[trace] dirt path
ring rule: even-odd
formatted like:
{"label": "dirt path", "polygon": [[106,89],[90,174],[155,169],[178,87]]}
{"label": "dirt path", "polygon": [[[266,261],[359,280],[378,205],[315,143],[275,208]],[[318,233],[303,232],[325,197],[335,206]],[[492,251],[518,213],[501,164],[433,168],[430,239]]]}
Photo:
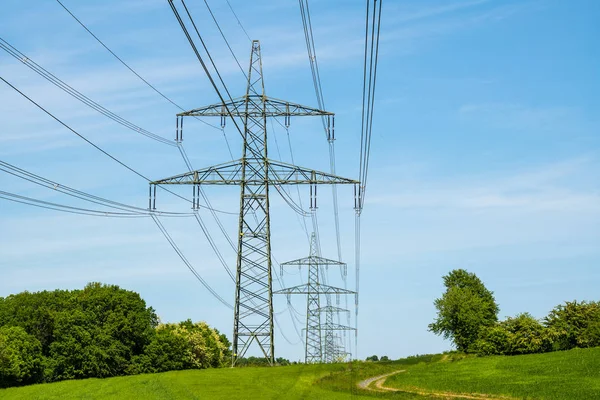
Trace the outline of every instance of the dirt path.
{"label": "dirt path", "polygon": [[425,396],[432,396],[444,399],[476,399],[483,400],[481,399],[492,400],[508,400],[513,399],[509,397],[488,395],[484,394],[462,394],[447,392],[427,392],[415,387],[414,388],[406,389],[393,388],[384,386],[385,381],[390,376],[405,372],[405,370],[398,370],[393,372],[369,378],[358,383],[357,386],[362,389],[371,391],[384,392],[400,392],[417,394]]}
{"label": "dirt path", "polygon": [[405,370],[400,370],[389,373],[381,375],[366,379],[367,380],[360,381],[357,385],[359,388],[367,390],[375,390],[369,386],[373,383],[377,381],[379,383],[380,380],[382,384],[388,376],[391,376],[400,373],[405,372]]}

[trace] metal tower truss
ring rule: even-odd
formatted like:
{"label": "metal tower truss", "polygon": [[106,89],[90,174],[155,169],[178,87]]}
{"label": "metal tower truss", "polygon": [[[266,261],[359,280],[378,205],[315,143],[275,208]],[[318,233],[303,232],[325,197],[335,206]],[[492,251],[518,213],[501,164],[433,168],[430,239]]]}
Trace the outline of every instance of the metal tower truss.
{"label": "metal tower truss", "polygon": [[[325,315],[325,323],[323,330],[325,333],[325,344],[323,361],[329,363],[338,361],[344,349],[336,343],[337,337],[334,333],[336,331],[343,331],[356,330],[354,328],[334,323],[334,313],[340,313],[344,312],[349,313],[349,310],[329,305],[318,310]],[[329,303],[331,302],[330,296],[326,301]]]}
{"label": "metal tower truss", "polygon": [[[279,117],[302,116],[318,116],[333,117],[334,113],[329,112],[281,100],[267,97],[257,93],[251,93],[246,96],[238,98],[228,102],[211,105],[176,114],[180,116],[207,117],[208,116],[220,116],[224,115],[246,117],[246,104],[248,101],[260,106],[250,111],[248,115],[254,117]],[[330,129],[333,135],[333,127],[331,122]]]}
{"label": "metal tower truss", "polygon": [[[296,286],[279,290],[274,294],[284,294],[289,296],[293,294],[307,294],[307,319],[305,331],[305,362],[309,363],[333,361],[334,344],[333,331],[338,330],[353,330],[354,328],[342,326],[333,322],[333,310],[339,309],[330,305],[330,294],[340,295],[355,294],[355,292],[319,283],[320,268],[332,265],[345,268],[347,264],[318,256],[318,247],[316,241],[316,236],[313,232],[311,236],[310,253],[309,257],[281,263],[281,272],[285,266],[308,266],[308,279],[306,284]],[[320,307],[320,295],[327,295],[327,306]],[[325,329],[321,322],[321,315],[322,311],[327,314]],[[322,345],[322,330],[325,330],[325,346]]]}
{"label": "metal tower truss", "polygon": [[232,365],[236,364],[237,359],[244,356],[252,344],[257,344],[265,358],[273,365],[274,359],[271,246],[270,238],[269,189],[271,185],[311,184],[311,205],[316,204],[316,184],[351,184],[358,185],[357,181],[268,159],[267,143],[267,117],[284,117],[287,127],[294,116],[326,116],[329,124],[328,135],[334,139],[334,113],[279,100],[268,98],[265,94],[259,41],[255,40],[252,44],[246,94],[238,99],[192,110],[178,114],[176,140],[181,141],[183,137],[183,117],[219,116],[223,127],[228,116],[233,119],[240,117],[244,126],[239,129],[243,139],[242,157],[238,160],[150,182],[150,203],[155,207],[156,185],[193,185],[193,208],[198,210],[200,185],[236,185],[240,187],[240,209],[239,214],[233,337],[233,354]]}
{"label": "metal tower truss", "polygon": [[244,181],[245,185],[264,185],[264,172],[265,166],[270,177],[271,184],[283,185],[308,184],[314,185],[325,184],[354,184],[356,181],[327,173],[300,167],[277,161],[246,158],[185,173],[151,182],[151,185],[189,184],[196,185],[241,185]]}

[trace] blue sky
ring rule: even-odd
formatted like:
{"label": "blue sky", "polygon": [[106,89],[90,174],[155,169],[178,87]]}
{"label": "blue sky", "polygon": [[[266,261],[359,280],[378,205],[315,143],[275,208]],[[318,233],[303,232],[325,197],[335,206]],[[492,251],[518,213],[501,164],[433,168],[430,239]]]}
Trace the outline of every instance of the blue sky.
{"label": "blue sky", "polygon": [[[362,254],[358,357],[376,354],[395,357],[446,350],[451,344],[426,331],[435,314],[433,300],[443,292],[441,276],[456,267],[475,272],[496,295],[502,317],[527,311],[540,318],[556,305],[567,300],[596,300],[600,281],[600,117],[600,58],[598,48],[600,5],[597,1],[388,1],[384,2],[377,94],[368,195],[362,220]],[[78,288],[90,281],[112,283],[139,292],[157,311],[163,321],[204,320],[231,336],[232,313],[211,297],[183,265],[150,219],[123,220],[76,216],[0,202],[0,297],[25,290]],[[54,1],[27,2],[8,0],[0,17],[1,37],[70,85],[121,116],[152,132],[173,139],[176,109],[117,62]],[[149,0],[65,2],[64,3],[120,56],[149,81],[187,110],[218,101],[165,1]],[[94,194],[143,207],[147,205],[147,184],[60,126],[5,85],[0,85],[0,159],[45,177]],[[344,177],[358,176],[364,2],[310,1],[311,12],[326,108],[336,113],[337,172]],[[121,127],[66,95],[2,51],[0,58],[0,74],[86,137],[149,177],[160,178],[186,171],[177,151]],[[230,1],[251,37],[261,40],[267,95],[316,106],[297,1]],[[233,286],[193,219],[162,220],[197,270],[224,297],[233,302]],[[273,251],[277,262],[308,255],[307,239],[294,214],[281,199],[272,196]],[[245,81],[201,1],[187,1],[232,95],[242,95]],[[318,120],[293,120],[289,132],[297,165],[328,170],[327,146]],[[186,120],[184,143],[195,168],[227,161],[229,157],[221,132]],[[282,298],[276,298],[276,355],[299,360],[304,352]],[[244,69],[251,46],[224,1],[211,0],[211,6]],[[354,281],[354,214],[351,188],[339,188],[343,254]],[[0,189],[59,203],[87,206],[64,196],[0,173]],[[331,196],[322,190],[318,201],[323,256],[336,257]],[[213,205],[235,212],[239,202],[237,188],[206,188]],[[270,144],[271,157],[290,161],[286,132],[275,125]],[[235,257],[207,211],[200,211],[231,267]],[[157,204],[164,210],[187,211],[190,205],[161,192]],[[230,235],[236,236],[236,215],[221,218]],[[241,146],[230,123],[226,130],[236,155]],[[301,283],[297,270],[283,276],[287,286]],[[329,271],[332,284],[343,285],[338,273]],[[301,315],[305,307],[300,297],[292,303]],[[308,205],[308,191],[302,190],[303,205]]]}

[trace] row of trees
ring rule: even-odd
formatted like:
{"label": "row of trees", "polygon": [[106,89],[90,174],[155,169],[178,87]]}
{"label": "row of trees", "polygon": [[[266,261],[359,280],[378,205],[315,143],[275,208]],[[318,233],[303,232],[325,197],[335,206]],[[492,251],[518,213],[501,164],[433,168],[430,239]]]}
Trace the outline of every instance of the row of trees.
{"label": "row of trees", "polygon": [[26,292],[0,299],[0,387],[4,387],[42,382],[94,377],[106,377],[130,374],[194,368],[222,367],[231,358],[230,343],[225,336],[202,322],[193,324],[190,320],[175,324],[160,324],[155,311],[145,303],[137,293],[122,289],[117,286],[91,283],[82,290],[61,290],[32,293]]}
{"label": "row of trees", "polygon": [[429,325],[429,330],[451,340],[459,351],[476,353],[482,355],[506,355],[527,354],[600,346],[600,302],[567,302],[554,308],[545,318],[539,320],[527,313],[520,314],[515,317],[509,317],[502,321],[497,320],[499,309],[492,292],[488,290],[477,276],[464,270],[460,269],[452,271],[443,278],[446,290],[442,297],[435,300],[434,304],[437,310],[437,319]]}

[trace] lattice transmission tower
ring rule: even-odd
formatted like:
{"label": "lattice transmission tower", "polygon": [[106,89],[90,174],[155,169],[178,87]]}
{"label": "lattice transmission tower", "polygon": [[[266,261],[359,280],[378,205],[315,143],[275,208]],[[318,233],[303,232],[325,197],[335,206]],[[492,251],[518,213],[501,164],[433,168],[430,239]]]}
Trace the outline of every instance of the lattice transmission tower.
{"label": "lattice transmission tower", "polygon": [[[332,309],[330,303],[326,307],[320,308],[320,299],[321,295],[343,295],[356,294],[352,291],[323,284],[319,280],[321,269],[328,266],[337,266],[345,268],[346,264],[342,262],[321,257],[318,254],[316,236],[313,232],[311,236],[310,253],[308,257],[286,262],[280,264],[281,269],[287,266],[304,266],[308,268],[308,279],[306,284],[282,289],[274,293],[287,295],[298,294],[306,294],[307,298],[305,340],[305,363],[327,362],[326,356],[334,351],[333,344],[333,336],[329,337],[329,333],[333,334],[335,330],[354,329],[349,327],[342,326],[333,322]],[[327,317],[327,322],[324,327],[320,320],[322,311],[332,317]],[[325,330],[325,349],[322,343],[322,334]]]}
{"label": "lattice transmission tower", "polygon": [[239,358],[244,356],[253,343],[257,345],[266,359],[273,365],[274,357],[271,245],[270,239],[269,188],[273,185],[291,185],[306,184],[311,185],[311,203],[316,201],[316,187],[322,184],[359,184],[354,180],[269,159],[267,141],[267,118],[283,117],[287,128],[293,116],[320,116],[328,119],[328,140],[335,140],[333,113],[285,101],[267,97],[264,88],[260,42],[253,40],[248,73],[246,94],[242,97],[177,114],[177,129],[176,140],[181,141],[183,137],[183,117],[220,117],[223,125],[227,117],[241,119],[244,126],[240,129],[243,143],[241,159],[150,182],[150,201],[154,209],[156,201],[156,185],[193,185],[193,208],[199,209],[200,185],[236,185],[240,187],[240,208],[239,213],[233,336],[233,366]]}
{"label": "lattice transmission tower", "polygon": [[350,355],[339,343],[342,339],[334,332],[347,330],[345,331],[355,330],[355,328],[338,324],[334,322],[334,315],[338,313],[349,313],[349,310],[334,306],[332,307],[330,297],[327,301],[328,305],[320,309],[320,312],[325,314],[325,324],[321,326],[325,334],[325,344],[323,354],[323,362],[330,363],[337,361]]}

